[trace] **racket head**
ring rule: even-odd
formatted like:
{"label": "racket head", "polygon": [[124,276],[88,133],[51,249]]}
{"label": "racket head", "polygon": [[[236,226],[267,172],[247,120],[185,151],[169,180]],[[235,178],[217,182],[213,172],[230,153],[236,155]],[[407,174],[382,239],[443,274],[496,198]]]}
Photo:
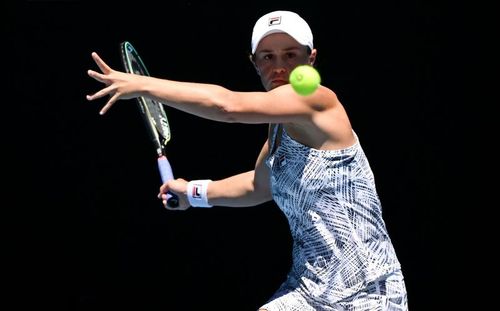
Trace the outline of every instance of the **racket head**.
{"label": "racket head", "polygon": [[[154,143],[155,143],[158,155],[163,155],[165,146],[171,140],[171,132],[167,116],[163,105],[159,102],[149,98],[143,97],[139,97],[137,98],[141,114],[143,115],[144,120],[149,128],[150,136]],[[138,52],[130,42],[125,41],[120,44],[122,58],[122,62],[125,68],[126,72],[145,76],[149,76],[149,73],[145,65]]]}
{"label": "racket head", "polygon": [[[166,113],[163,104],[157,101],[144,97],[137,97],[139,108],[148,129],[151,139],[155,145],[158,157],[158,166],[163,183],[174,178],[170,164],[165,155],[165,147],[171,137],[170,127]],[[122,58],[122,62],[125,68],[126,72],[145,76],[149,76],[149,72],[137,51],[129,41],[123,41],[120,46]],[[171,207],[177,207],[179,203],[178,195],[167,193],[167,204]]]}

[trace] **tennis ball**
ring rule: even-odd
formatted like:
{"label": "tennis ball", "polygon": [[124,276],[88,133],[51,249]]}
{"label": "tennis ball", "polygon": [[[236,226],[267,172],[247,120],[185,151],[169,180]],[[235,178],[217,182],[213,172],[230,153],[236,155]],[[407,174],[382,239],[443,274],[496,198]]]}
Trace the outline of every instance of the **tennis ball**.
{"label": "tennis ball", "polygon": [[318,72],[313,66],[307,65],[300,65],[291,71],[289,78],[289,81],[293,88],[299,95],[306,96],[311,94],[320,86],[321,78]]}

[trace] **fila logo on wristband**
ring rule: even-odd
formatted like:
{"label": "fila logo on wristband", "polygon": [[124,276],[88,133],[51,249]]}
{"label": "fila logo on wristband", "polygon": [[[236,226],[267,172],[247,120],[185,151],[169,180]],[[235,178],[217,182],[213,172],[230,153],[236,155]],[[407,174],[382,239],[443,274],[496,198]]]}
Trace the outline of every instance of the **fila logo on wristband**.
{"label": "fila logo on wristband", "polygon": [[192,194],[191,194],[194,199],[200,199],[201,197],[201,189],[202,185],[199,184],[195,184],[193,185]]}
{"label": "fila logo on wristband", "polygon": [[213,207],[208,202],[207,191],[208,185],[212,180],[195,180],[188,182],[187,190],[187,197],[189,202],[191,206],[196,207]]}

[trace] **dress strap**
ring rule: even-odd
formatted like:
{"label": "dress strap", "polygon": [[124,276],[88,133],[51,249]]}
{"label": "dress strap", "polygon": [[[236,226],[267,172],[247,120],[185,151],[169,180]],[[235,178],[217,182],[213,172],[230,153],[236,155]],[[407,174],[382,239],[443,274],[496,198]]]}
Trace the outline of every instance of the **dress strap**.
{"label": "dress strap", "polygon": [[281,139],[280,140],[282,133],[282,124],[273,124],[273,132],[271,138],[271,142],[270,155],[273,155],[280,143]]}

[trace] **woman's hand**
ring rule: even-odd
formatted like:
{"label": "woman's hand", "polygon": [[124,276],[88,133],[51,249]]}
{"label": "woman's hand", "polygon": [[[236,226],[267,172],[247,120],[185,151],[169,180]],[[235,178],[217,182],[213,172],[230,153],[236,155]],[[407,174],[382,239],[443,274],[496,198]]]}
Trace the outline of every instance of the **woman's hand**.
{"label": "woman's hand", "polygon": [[104,88],[91,95],[87,95],[87,100],[91,101],[108,95],[110,96],[110,98],[100,112],[101,115],[107,112],[116,101],[120,99],[127,99],[134,98],[140,95],[139,93],[141,81],[144,77],[140,75],[132,74],[127,73],[115,70],[110,67],[101,59],[97,53],[93,52],[92,57],[102,73],[91,70],[87,72],[90,77],[106,85]]}
{"label": "woman's hand", "polygon": [[[177,178],[177,179],[169,181],[163,184],[160,188],[160,193],[158,194],[158,198],[161,199],[163,204],[166,209],[173,210],[185,210],[189,208],[190,204],[187,197],[187,188],[188,182],[181,178]],[[167,191],[177,195],[179,202],[178,207],[172,207],[168,206],[167,201]]]}

